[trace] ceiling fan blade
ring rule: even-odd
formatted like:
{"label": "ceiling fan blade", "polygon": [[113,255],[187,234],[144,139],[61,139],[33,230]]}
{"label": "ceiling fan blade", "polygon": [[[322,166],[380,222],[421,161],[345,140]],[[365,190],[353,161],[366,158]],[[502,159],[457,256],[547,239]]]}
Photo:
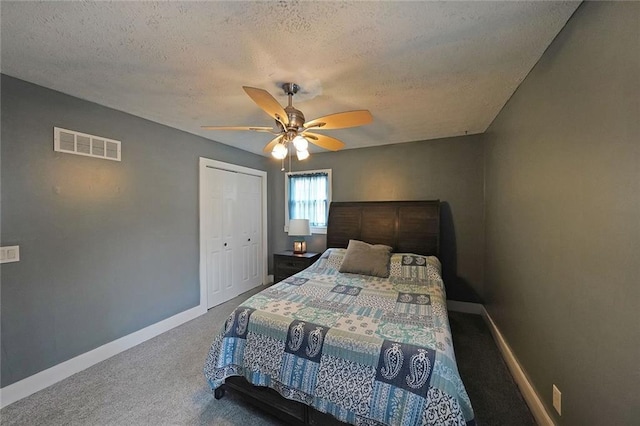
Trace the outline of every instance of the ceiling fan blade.
{"label": "ceiling fan blade", "polygon": [[337,113],[318,118],[305,123],[305,128],[337,129],[353,127],[364,125],[370,123],[373,118],[371,114],[368,110],[356,110],[338,113]]}
{"label": "ceiling fan blade", "polygon": [[281,122],[286,126],[289,122],[287,114],[284,109],[270,93],[262,89],[245,86],[242,87],[250,98],[262,109],[273,118]]}
{"label": "ceiling fan blade", "polygon": [[280,142],[284,135],[279,135],[268,143],[264,148],[264,152],[270,153],[276,145]]}
{"label": "ceiling fan blade", "polygon": [[335,151],[342,149],[345,145],[343,142],[335,138],[326,135],[308,132],[304,132],[303,136],[308,139],[308,141],[316,145],[328,150]]}
{"label": "ceiling fan blade", "polygon": [[202,129],[207,130],[243,130],[247,131],[268,132],[274,132],[274,129],[270,127],[248,126],[201,126]]}

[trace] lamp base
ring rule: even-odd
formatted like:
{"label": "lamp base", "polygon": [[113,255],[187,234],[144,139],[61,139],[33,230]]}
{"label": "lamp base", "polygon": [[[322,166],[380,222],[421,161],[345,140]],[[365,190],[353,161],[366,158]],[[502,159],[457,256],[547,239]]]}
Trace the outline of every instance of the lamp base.
{"label": "lamp base", "polygon": [[302,254],[306,253],[306,241],[294,241],[293,248],[293,253],[296,254]]}

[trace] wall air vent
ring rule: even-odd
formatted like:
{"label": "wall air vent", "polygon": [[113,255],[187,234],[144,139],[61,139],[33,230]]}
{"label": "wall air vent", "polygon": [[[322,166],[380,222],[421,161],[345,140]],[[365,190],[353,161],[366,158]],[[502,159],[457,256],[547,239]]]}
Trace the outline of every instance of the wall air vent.
{"label": "wall air vent", "polygon": [[121,161],[121,142],[119,141],[56,127],[54,127],[54,151],[93,157],[98,158],[117,161]]}

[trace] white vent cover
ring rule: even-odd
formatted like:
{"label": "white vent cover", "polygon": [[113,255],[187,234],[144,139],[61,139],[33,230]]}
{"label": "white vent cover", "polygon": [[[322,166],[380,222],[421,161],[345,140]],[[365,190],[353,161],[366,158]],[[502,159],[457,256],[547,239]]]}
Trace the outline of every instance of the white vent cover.
{"label": "white vent cover", "polygon": [[111,160],[117,161],[121,161],[121,142],[119,141],[56,127],[54,127],[54,151],[62,152]]}

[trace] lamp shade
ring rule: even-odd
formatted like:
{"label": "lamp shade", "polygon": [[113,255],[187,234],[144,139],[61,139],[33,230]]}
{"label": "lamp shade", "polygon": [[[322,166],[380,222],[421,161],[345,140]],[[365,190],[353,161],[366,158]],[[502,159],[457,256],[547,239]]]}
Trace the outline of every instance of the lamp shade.
{"label": "lamp shade", "polygon": [[288,236],[306,236],[311,235],[310,227],[308,219],[289,219],[289,225]]}

